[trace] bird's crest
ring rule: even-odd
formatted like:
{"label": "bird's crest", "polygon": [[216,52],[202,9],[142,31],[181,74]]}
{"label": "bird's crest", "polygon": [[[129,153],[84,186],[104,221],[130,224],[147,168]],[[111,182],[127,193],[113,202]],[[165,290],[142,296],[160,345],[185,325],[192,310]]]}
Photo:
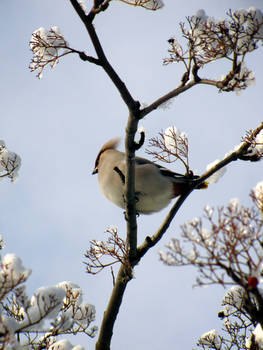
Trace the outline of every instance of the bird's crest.
{"label": "bird's crest", "polygon": [[118,137],[113,139],[112,139],[105,143],[102,147],[98,154],[95,162],[95,166],[92,174],[96,174],[98,171],[98,166],[101,154],[107,150],[114,149],[116,149],[120,141],[120,138]]}
{"label": "bird's crest", "polygon": [[116,149],[119,143],[121,138],[120,137],[116,137],[116,138],[110,140],[103,145],[99,153],[100,154],[105,151],[109,149]]}

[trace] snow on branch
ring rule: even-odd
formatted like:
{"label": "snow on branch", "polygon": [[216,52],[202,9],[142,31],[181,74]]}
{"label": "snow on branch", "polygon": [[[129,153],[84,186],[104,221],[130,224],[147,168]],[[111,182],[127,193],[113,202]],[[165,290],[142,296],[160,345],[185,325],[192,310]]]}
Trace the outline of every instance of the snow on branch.
{"label": "snow on branch", "polygon": [[216,350],[247,349],[263,349],[263,290],[261,286],[263,274],[263,221],[262,217],[263,197],[263,186],[261,182],[249,193],[255,205],[249,208],[241,205],[237,199],[231,200],[227,206],[215,209],[209,206],[204,207],[203,217],[194,219],[184,224],[181,228],[182,239],[174,239],[166,246],[167,252],[160,251],[160,258],[166,265],[175,266],[194,266],[198,272],[196,286],[204,286],[212,284],[217,284],[225,286],[232,285],[223,298],[222,303],[223,307],[218,314],[219,318],[223,320],[223,333],[219,333],[214,329],[202,335],[196,345],[205,350],[212,349]]}
{"label": "snow on branch", "polygon": [[61,57],[72,52],[67,43],[64,37],[60,32],[59,27],[53,26],[49,31],[42,27],[34,31],[29,44],[34,56],[29,67],[31,71],[39,70],[38,76],[39,80],[42,77],[44,68],[49,64],[53,69],[58,62],[60,57]]}
{"label": "snow on branch", "polygon": [[20,258],[13,254],[6,254],[3,258],[1,262],[0,279],[0,301],[11,291],[19,285],[27,280],[31,273],[31,270],[27,269],[24,267]]}
{"label": "snow on branch", "polygon": [[263,181],[260,181],[251,192],[251,197],[255,205],[257,206],[261,213],[261,214],[263,218]]}
{"label": "snow on branch", "polygon": [[196,280],[196,285],[200,286],[212,284],[219,284],[224,286],[231,284],[238,284],[244,288],[248,288],[248,282],[250,277],[254,277],[259,278],[262,272],[263,254],[262,241],[263,243],[263,222],[256,207],[247,208],[241,205],[238,200],[233,200],[225,207],[220,207],[215,209],[207,205],[204,210],[204,218],[196,218],[186,223],[181,227],[182,233],[182,237],[186,243],[183,244],[180,239],[174,239],[167,245],[167,252],[160,252],[160,258],[165,264],[173,266],[184,266],[191,265],[197,268],[198,272],[198,276]]}
{"label": "snow on branch", "polygon": [[30,270],[24,268],[21,259],[13,254],[8,254],[3,257],[1,264],[0,279],[0,304],[1,308],[0,317],[0,347],[5,349],[10,348],[19,348],[22,346],[28,349],[44,348],[59,349],[73,349],[74,347],[65,339],[57,341],[57,335],[76,334],[83,333],[91,337],[95,337],[97,330],[96,326],[90,326],[95,319],[95,307],[88,303],[82,301],[82,290],[75,284],[71,282],[62,282],[55,286],[43,287],[39,288],[30,299],[27,295],[25,284],[31,272]]}
{"label": "snow on branch", "polygon": [[221,91],[234,91],[238,92],[255,83],[254,73],[247,68],[244,61],[246,55],[258,48],[259,44],[263,42],[263,12],[256,8],[252,7],[247,10],[242,9],[233,12],[230,10],[227,14],[227,18],[218,20],[207,16],[204,10],[199,10],[193,17],[187,17],[187,24],[181,23],[181,28],[182,36],[186,39],[187,44],[185,49],[176,38],[170,38],[168,42],[170,46],[169,51],[169,57],[164,59],[164,64],[168,64],[174,62],[181,62],[185,65],[187,72],[184,79],[188,79],[192,68],[194,68],[193,74],[197,80],[197,70],[201,67],[210,62],[223,58],[228,59],[232,64],[231,69],[227,75],[223,76],[219,79],[217,84]]}
{"label": "snow on branch", "polygon": [[[248,131],[246,134],[242,139],[242,141],[247,143],[250,145],[249,146],[246,151],[242,156],[240,159],[253,161],[257,161],[261,159],[263,156],[263,131],[262,129],[257,133],[255,135],[253,130]],[[238,148],[240,145],[236,147]]]}
{"label": "snow on branch", "polygon": [[18,178],[18,172],[21,166],[21,160],[20,156],[13,152],[11,152],[7,149],[4,141],[0,139],[0,179],[6,177],[10,178],[12,182],[15,182]]}
{"label": "snow on branch", "polygon": [[[203,349],[227,350],[249,350],[262,349],[263,343],[263,334],[261,326],[256,319],[261,309],[258,304],[257,299],[253,296],[252,292],[248,292],[243,288],[239,286],[234,286],[229,289],[222,300],[223,309],[218,314],[218,316],[223,322],[222,332],[218,332],[214,329],[202,335],[196,344]],[[262,294],[261,289],[260,292]]]}
{"label": "snow on branch", "polygon": [[[44,29],[46,28],[41,27],[33,32],[29,45],[34,55],[29,66],[31,72],[38,70],[37,78],[42,79],[43,71],[49,64],[51,68],[54,68],[59,61],[60,58],[68,54],[73,53],[77,53],[83,61],[88,61],[95,64],[100,65],[100,61],[94,57],[88,56],[85,52],[74,49],[68,46],[68,44],[64,37],[60,32],[59,27],[54,26],[49,30]],[[81,9],[84,5],[81,2]]]}
{"label": "snow on branch", "polygon": [[[186,170],[186,173],[189,173],[189,159],[188,155],[189,149],[188,138],[186,133],[181,131],[174,126],[172,126],[167,128],[163,133],[163,131],[159,133],[159,137],[154,137],[149,140],[149,147],[146,151],[146,153],[153,156],[157,160],[162,161],[168,163],[172,163],[178,160],[183,164]],[[153,147],[156,150],[152,150]]]}
{"label": "snow on branch", "polygon": [[[117,232],[117,228],[111,225],[105,232],[110,233],[106,242],[102,241],[92,240],[90,243],[90,249],[86,252],[85,256],[87,259],[89,261],[85,263],[87,267],[87,272],[92,274],[96,274],[105,268],[113,265],[119,262],[128,268],[126,269],[130,271],[129,255],[129,251],[126,243],[123,239],[119,237]],[[108,257],[110,259],[108,262]]]}
{"label": "snow on branch", "polygon": [[127,4],[135,6],[140,6],[146,9],[155,11],[156,10],[160,9],[164,7],[164,4],[162,0],[119,0]]}
{"label": "snow on branch", "polygon": [[[181,132],[174,126],[172,126],[167,128],[164,132],[160,132],[158,137],[154,137],[149,140],[149,147],[145,152],[151,155],[157,160],[168,163],[172,163],[178,160],[182,163],[186,170],[186,174],[195,178],[195,177],[189,167],[189,143],[187,135],[185,132]],[[206,184],[211,183],[215,183],[223,176],[226,171],[226,167],[223,167],[212,175],[206,180]],[[207,165],[207,170],[209,170],[219,163],[221,162],[217,160]]]}

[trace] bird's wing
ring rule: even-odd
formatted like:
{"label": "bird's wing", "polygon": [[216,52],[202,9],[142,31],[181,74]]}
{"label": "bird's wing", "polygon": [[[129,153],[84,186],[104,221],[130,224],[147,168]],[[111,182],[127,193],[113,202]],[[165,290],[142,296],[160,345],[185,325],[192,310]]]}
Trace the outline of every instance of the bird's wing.
{"label": "bird's wing", "polygon": [[140,157],[136,157],[135,162],[137,166],[143,165],[150,164],[156,167],[164,177],[165,176],[175,179],[177,181],[178,179],[178,182],[187,183],[195,179],[199,178],[199,176],[192,176],[194,177],[184,175],[179,173],[174,172],[162,166],[147,159]]}

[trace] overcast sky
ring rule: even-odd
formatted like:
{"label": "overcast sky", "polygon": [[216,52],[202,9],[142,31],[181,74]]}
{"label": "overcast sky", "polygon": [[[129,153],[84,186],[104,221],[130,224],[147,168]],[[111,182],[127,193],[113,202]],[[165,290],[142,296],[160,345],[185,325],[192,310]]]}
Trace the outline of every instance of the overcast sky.
{"label": "overcast sky", "polygon": [[[28,68],[32,55],[28,45],[32,32],[41,26],[48,29],[54,25],[58,26],[71,47],[94,54],[89,37],[68,0],[2,0],[0,4],[1,22],[0,74],[1,108],[0,139],[5,140],[8,148],[22,156],[22,166],[18,182],[13,184],[5,179],[0,185],[0,230],[6,242],[5,252],[16,253],[23,261],[25,266],[33,269],[28,285],[29,295],[42,285],[52,285],[64,280],[74,281],[83,288],[85,299],[96,306],[97,314],[96,324],[99,325],[112,288],[111,271],[103,271],[98,277],[85,274],[84,255],[91,239],[105,239],[104,230],[111,224],[117,225],[120,236],[125,237],[125,222],[122,210],[106,200],[99,191],[97,177],[91,175],[97,153],[104,142],[116,136],[124,137],[127,115],[127,110],[113,84],[99,67],[81,61],[77,55],[70,55],[61,60],[53,70],[47,69],[40,81]],[[112,349],[138,350],[191,349],[198,337],[212,328],[220,330],[221,324],[216,317],[225,291],[221,287],[193,288],[197,272],[190,268],[165,267],[159,260],[158,252],[173,237],[179,237],[181,224],[201,214],[206,203],[214,206],[227,204],[230,199],[238,197],[243,204],[250,205],[249,192],[263,177],[263,163],[252,164],[239,161],[230,165],[222,180],[205,191],[195,191],[184,204],[162,241],[148,254],[135,270],[135,279],[129,283],[120,313],[115,324]],[[167,55],[168,39],[174,35],[180,38],[179,23],[202,7],[211,16],[223,18],[227,10],[255,6],[263,9],[262,0],[191,0],[187,1],[166,0],[164,9],[154,12],[126,5],[118,1],[112,1],[110,8],[95,19],[95,25],[103,47],[111,63],[126,84],[135,99],[148,104],[177,86],[183,73],[183,66],[176,64],[163,66],[162,61]],[[234,93],[220,93],[212,86],[198,86],[179,96],[168,110],[158,109],[140,123],[145,127],[147,139],[154,136],[172,124],[188,134],[190,145],[190,167],[201,174],[208,163],[221,158],[240,141],[246,130],[256,127],[262,120],[262,93],[263,89],[262,52],[262,48],[247,56],[246,63],[256,74],[256,85],[248,88],[239,97]],[[139,242],[156,231],[170,208],[166,208],[161,213],[138,217]],[[227,63],[209,65],[200,71],[200,77],[219,78],[230,68]],[[81,337],[74,337],[70,342],[92,349],[96,341]],[[138,152],[145,157],[144,148]],[[178,170],[176,163],[170,169]]]}

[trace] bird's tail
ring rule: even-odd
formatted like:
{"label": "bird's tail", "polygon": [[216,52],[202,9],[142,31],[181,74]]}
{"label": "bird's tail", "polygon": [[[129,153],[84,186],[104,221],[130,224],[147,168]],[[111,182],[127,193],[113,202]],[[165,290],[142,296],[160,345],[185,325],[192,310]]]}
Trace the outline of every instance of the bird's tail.
{"label": "bird's tail", "polygon": [[[176,197],[179,195],[183,194],[186,191],[193,186],[194,188],[195,181],[199,179],[200,177],[201,176],[193,175],[186,176],[184,175],[177,174],[173,177],[174,179],[173,196]],[[208,182],[203,182],[196,187],[196,189],[206,189],[208,186]]]}

